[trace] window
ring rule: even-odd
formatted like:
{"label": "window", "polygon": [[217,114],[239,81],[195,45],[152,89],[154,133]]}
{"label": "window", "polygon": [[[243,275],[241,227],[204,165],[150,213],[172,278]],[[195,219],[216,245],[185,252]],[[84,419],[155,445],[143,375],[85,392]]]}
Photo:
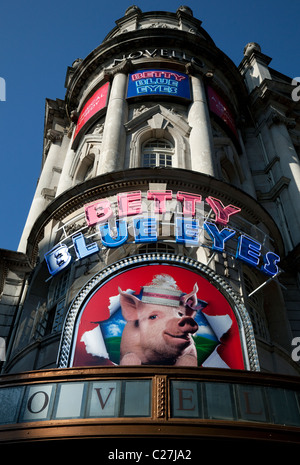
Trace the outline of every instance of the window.
{"label": "window", "polygon": [[162,139],[152,139],[148,141],[143,145],[142,156],[142,163],[144,167],[159,167],[157,166],[166,167],[172,167],[172,157],[174,153],[174,148],[170,142],[166,140]]}
{"label": "window", "polygon": [[144,245],[139,248],[137,252],[138,254],[151,253],[175,253],[175,248],[171,245],[163,243],[157,242],[153,244],[149,243]]}
{"label": "window", "polygon": [[70,271],[68,269],[65,273],[54,278],[50,286],[48,296],[48,301],[49,315],[48,317],[46,333],[52,333],[56,332],[61,331],[63,323],[65,312],[65,299],[68,288],[69,279],[70,275]]}

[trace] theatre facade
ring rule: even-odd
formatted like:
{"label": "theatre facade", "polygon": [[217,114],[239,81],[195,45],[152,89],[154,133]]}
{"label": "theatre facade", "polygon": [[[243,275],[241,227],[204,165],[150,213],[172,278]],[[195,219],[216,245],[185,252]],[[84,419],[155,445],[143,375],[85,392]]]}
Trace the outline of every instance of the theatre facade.
{"label": "theatre facade", "polygon": [[[1,280],[0,327],[3,349],[0,382],[0,444],[38,444],[47,447],[59,440],[61,444],[80,439],[86,443],[112,438],[192,439],[278,446],[298,445],[300,429],[300,299],[299,274],[300,206],[300,105],[294,97],[292,79],[269,67],[271,60],[255,42],[246,45],[241,63],[237,67],[217,46],[188,6],[180,6],[176,12],[144,12],[132,5],[96,49],[84,59],[78,59],[67,69],[65,99],[46,100],[42,170],[17,252],[0,249]],[[188,458],[187,447],[179,458]]]}

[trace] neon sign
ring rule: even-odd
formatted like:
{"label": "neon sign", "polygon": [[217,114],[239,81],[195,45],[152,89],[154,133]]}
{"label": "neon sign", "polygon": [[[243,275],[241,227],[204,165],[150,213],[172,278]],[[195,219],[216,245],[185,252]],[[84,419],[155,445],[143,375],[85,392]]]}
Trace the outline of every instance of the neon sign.
{"label": "neon sign", "polygon": [[127,98],[143,95],[169,95],[183,98],[190,99],[190,93],[189,80],[187,75],[181,73],[168,70],[141,70],[129,75]]}
{"label": "neon sign", "polygon": [[[99,252],[104,248],[116,248],[128,242],[140,243],[153,243],[158,241],[160,224],[159,215],[174,213],[174,220],[167,223],[170,227],[169,232],[173,227],[173,235],[176,243],[197,247],[208,247],[213,251],[219,253],[228,252],[227,247],[230,242],[232,248],[233,240],[236,240],[234,257],[248,265],[256,267],[266,274],[272,277],[279,273],[277,263],[281,260],[276,253],[269,251],[262,253],[262,245],[251,237],[245,234],[240,234],[234,229],[228,227],[229,219],[242,210],[234,205],[224,205],[220,200],[210,196],[203,200],[201,195],[179,191],[175,195],[171,190],[161,191],[148,190],[145,198],[141,191],[134,191],[118,194],[116,205],[112,204],[108,199],[100,199],[84,206],[84,210],[87,227],[96,227],[96,234],[101,240],[91,242],[80,231],[71,236],[71,245],[61,242],[44,255],[49,271],[52,277],[64,269],[72,262],[73,258],[70,249],[74,248],[76,259],[82,259]],[[204,202],[208,204],[216,217],[211,219],[199,213],[199,208]],[[204,231],[211,241],[209,245],[201,239]],[[172,201],[172,209],[167,203]],[[116,206],[117,216],[113,215]],[[147,211],[150,205],[151,211]],[[176,204],[174,209],[174,200]]]}

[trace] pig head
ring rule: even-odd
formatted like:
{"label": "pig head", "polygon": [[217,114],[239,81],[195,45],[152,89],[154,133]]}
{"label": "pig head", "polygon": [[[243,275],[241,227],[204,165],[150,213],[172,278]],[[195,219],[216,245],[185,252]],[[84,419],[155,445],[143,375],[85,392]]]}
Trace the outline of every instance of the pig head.
{"label": "pig head", "polygon": [[170,306],[143,302],[133,295],[126,293],[119,289],[122,313],[127,322],[123,331],[120,350],[120,365],[130,365],[157,364],[189,366],[197,366],[197,354],[194,342],[191,335],[197,331],[198,327],[196,322],[193,318],[196,312],[187,302],[194,298],[190,294],[184,297],[182,305],[178,306]]}

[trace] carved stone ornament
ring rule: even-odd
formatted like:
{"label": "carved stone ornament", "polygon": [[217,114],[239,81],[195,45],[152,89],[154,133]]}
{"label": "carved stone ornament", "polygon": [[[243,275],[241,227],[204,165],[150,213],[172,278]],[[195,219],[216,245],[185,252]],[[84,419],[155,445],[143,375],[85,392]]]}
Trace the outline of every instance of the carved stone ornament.
{"label": "carved stone ornament", "polygon": [[120,63],[112,68],[107,69],[104,71],[104,75],[105,79],[111,81],[115,75],[116,74],[120,73],[125,74],[129,74],[132,70],[133,68],[132,63],[130,59],[126,58]]}
{"label": "carved stone ornament", "polygon": [[52,129],[49,129],[47,132],[47,139],[54,143],[56,142],[60,142],[62,140],[63,136],[63,132]]}

